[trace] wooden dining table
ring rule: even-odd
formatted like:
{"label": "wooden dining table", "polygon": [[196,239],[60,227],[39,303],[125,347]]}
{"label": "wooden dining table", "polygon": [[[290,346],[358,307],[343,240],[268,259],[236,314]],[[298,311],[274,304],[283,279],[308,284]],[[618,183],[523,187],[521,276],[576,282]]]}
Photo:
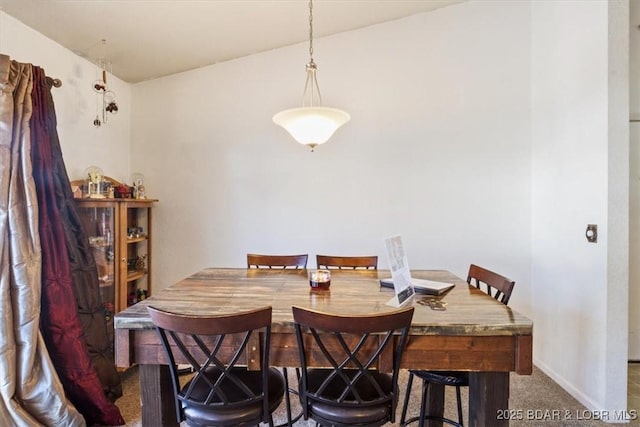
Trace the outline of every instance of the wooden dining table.
{"label": "wooden dining table", "polygon": [[[143,426],[177,426],[174,399],[163,349],[147,311],[149,305],[171,311],[196,314],[231,313],[266,306],[273,306],[270,364],[280,367],[297,367],[299,363],[291,306],[296,306],[340,314],[361,314],[392,311],[398,309],[387,304],[394,295],[394,290],[380,286],[380,280],[392,276],[386,270],[333,270],[329,290],[310,289],[306,270],[208,268],[194,274],[115,315],[115,352],[116,366],[124,368],[139,364],[142,420]],[[529,376],[532,372],[532,344],[533,322],[450,272],[442,270],[412,270],[412,277],[451,283],[456,285],[439,299],[446,303],[445,310],[436,310],[419,302],[427,296],[418,293],[409,301],[415,308],[409,339],[401,364],[405,369],[446,370],[470,371],[469,402],[469,426],[508,426],[509,372]],[[428,404],[433,413],[442,413],[444,408],[444,387],[435,387]],[[391,366],[383,360],[380,365]]]}

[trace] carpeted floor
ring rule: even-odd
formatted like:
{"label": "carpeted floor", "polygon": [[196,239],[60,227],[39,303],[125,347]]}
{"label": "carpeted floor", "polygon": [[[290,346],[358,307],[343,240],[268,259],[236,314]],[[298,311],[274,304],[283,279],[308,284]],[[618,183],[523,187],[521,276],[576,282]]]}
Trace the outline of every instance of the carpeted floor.
{"label": "carpeted floor", "polygon": [[[509,404],[511,413],[518,419],[511,419],[510,426],[540,426],[544,427],[559,426],[567,426],[594,427],[611,425],[598,420],[594,419],[597,414],[593,414],[566,392],[557,384],[538,369],[534,367],[533,375],[527,376],[511,375],[510,385],[511,387]],[[126,426],[141,426],[138,373],[136,368],[132,368],[122,374],[123,380],[123,397],[116,402],[127,422]],[[410,417],[418,413],[420,396],[419,381],[415,381],[408,412]],[[456,419],[455,396],[453,388],[447,386],[446,405],[446,416]],[[285,417],[283,405],[274,415],[276,425],[285,421]],[[404,389],[407,377],[406,371],[401,374],[401,390],[400,403],[404,398]],[[299,421],[295,426],[314,426],[311,422]],[[632,421],[625,426],[640,426],[640,421]],[[465,403],[463,410],[465,415],[465,426],[467,423],[467,408]],[[463,389],[463,401],[467,400],[467,391]],[[401,409],[401,403],[398,408],[397,417],[399,421]]]}

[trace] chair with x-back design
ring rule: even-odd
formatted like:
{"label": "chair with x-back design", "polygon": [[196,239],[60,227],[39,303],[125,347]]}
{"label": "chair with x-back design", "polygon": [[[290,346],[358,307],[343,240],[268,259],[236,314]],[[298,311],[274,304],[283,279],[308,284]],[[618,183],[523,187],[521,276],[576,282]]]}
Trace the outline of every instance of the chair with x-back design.
{"label": "chair with x-back design", "polygon": [[[338,315],[309,310],[294,306],[292,310],[299,351],[302,374],[299,390],[304,419],[312,419],[322,426],[376,426],[394,422],[398,398],[398,373],[414,311],[411,307],[390,312],[367,315]],[[391,371],[387,373],[377,368],[382,354],[392,357]],[[330,368],[309,368],[311,360],[315,364]]]}
{"label": "chair with x-back design", "polygon": [[[273,427],[272,414],[283,400],[285,385],[281,372],[269,366],[272,307],[268,307],[244,312],[225,315],[198,315],[169,312],[150,306],[148,311],[160,337],[169,365],[174,393],[178,423],[185,421],[188,426],[230,426],[268,424]],[[184,386],[180,384],[178,363],[188,363],[194,371],[193,377]],[[247,364],[250,357],[260,361],[260,370],[250,369]]]}

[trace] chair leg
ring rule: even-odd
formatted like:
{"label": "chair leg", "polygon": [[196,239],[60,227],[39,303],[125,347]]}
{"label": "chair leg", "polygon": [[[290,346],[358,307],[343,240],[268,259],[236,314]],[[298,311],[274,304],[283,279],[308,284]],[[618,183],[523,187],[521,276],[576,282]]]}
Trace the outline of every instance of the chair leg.
{"label": "chair leg", "polygon": [[285,384],[285,403],[287,419],[287,423],[286,425],[290,427],[292,426],[292,416],[291,409],[290,394],[288,376],[287,369],[285,366],[283,369],[282,367]]}
{"label": "chair leg", "polygon": [[409,372],[409,376],[405,393],[405,397],[402,411],[400,421],[400,425],[403,426],[405,425],[407,411],[411,392],[414,375],[413,373]]}
{"label": "chair leg", "polygon": [[[286,423],[279,424],[275,427],[283,427],[285,426],[290,427],[294,425],[303,415],[302,411],[294,417],[292,414],[291,405],[291,401],[290,397],[291,393],[298,395],[298,391],[293,389],[289,388],[288,372],[286,367],[283,367],[282,370],[284,378],[285,386],[285,406],[287,419]],[[296,368],[296,374],[297,382],[299,385],[300,373],[299,368]]]}
{"label": "chair leg", "polygon": [[427,381],[423,380],[422,383],[422,395],[420,408],[419,421],[419,427],[423,427],[426,416],[427,401],[429,393],[429,385],[430,385]]}
{"label": "chair leg", "polygon": [[457,407],[458,411],[458,421],[461,427],[463,426],[463,421],[462,404],[460,386],[456,386]]}

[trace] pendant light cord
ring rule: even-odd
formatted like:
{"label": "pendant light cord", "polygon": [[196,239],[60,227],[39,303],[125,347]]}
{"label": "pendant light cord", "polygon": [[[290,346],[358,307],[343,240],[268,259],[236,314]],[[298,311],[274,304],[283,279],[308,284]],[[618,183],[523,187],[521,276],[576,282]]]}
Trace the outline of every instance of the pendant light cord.
{"label": "pendant light cord", "polygon": [[309,51],[310,59],[306,66],[307,76],[303,92],[302,101],[303,106],[314,107],[314,98],[317,97],[318,105],[322,105],[322,98],[317,80],[316,71],[317,73],[317,66],[313,58],[313,0],[309,0]]}
{"label": "pendant light cord", "polygon": [[310,0],[309,3],[309,48],[310,62],[313,63],[313,11],[313,7],[312,0]]}

